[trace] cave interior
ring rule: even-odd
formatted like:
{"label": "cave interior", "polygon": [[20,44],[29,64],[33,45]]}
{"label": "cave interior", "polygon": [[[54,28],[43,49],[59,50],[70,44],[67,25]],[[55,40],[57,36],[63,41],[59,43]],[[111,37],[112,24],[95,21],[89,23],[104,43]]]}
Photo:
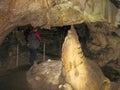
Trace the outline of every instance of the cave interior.
{"label": "cave interior", "polygon": [[[93,22],[89,23],[85,22],[74,24],[73,24],[77,32],[82,48],[84,55],[91,60],[99,65],[105,76],[109,78],[111,82],[120,82],[120,36],[120,25],[116,26],[110,26],[112,25],[106,22],[96,21],[97,22]],[[7,71],[16,69],[17,68],[28,64],[29,62],[29,51],[26,45],[24,33],[25,31],[30,29],[34,27],[31,23],[27,24],[15,26],[5,37],[0,46],[0,74],[2,78],[2,75],[3,71]],[[57,25],[49,28],[45,28],[40,26],[36,26],[39,32],[43,38],[43,41],[41,41],[40,46],[38,50],[38,54],[37,57],[38,63],[40,63],[49,60],[59,60],[61,59],[62,45],[69,29],[71,25],[64,25],[58,26]],[[120,0],[110,0],[119,10],[120,7]]]}

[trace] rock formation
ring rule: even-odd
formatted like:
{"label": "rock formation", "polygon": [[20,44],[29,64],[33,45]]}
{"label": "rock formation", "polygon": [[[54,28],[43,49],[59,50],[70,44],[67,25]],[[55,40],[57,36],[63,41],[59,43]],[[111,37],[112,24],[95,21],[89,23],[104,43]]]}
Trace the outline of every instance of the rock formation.
{"label": "rock formation", "polygon": [[92,61],[88,59],[85,57],[81,48],[80,42],[79,42],[77,34],[74,28],[72,26],[71,30],[69,30],[67,35],[63,44],[62,51],[62,58],[61,56],[62,63],[59,59],[59,61],[53,60],[49,60],[39,64],[34,64],[27,73],[27,80],[32,88],[36,90],[39,90],[41,87],[42,89],[43,90],[120,90],[117,88],[120,88],[119,86],[119,82],[110,82],[110,80],[104,76],[104,75],[99,66]]}
{"label": "rock formation", "polygon": [[62,50],[62,54],[63,70],[63,75],[65,79],[66,83],[66,85],[71,87],[71,89],[64,89],[67,90],[110,90],[110,82],[103,74],[99,67],[94,63],[89,60],[86,60],[86,59],[83,54],[80,43],[79,42],[77,34],[74,28],[72,26],[71,30],[68,31],[68,35],[67,35],[63,44]]}
{"label": "rock formation", "polygon": [[49,60],[40,64],[34,64],[27,73],[27,80],[29,84],[32,89],[33,90],[59,90],[59,86],[60,80],[59,82],[61,75],[62,63],[59,59],[59,61],[55,60]]}
{"label": "rock formation", "polygon": [[120,53],[120,30],[119,28],[111,27],[108,23],[102,22],[97,22],[95,23],[87,24],[88,28],[89,28],[89,32],[91,40],[89,38],[86,44],[87,50],[88,52],[89,50],[89,56],[90,54],[92,55],[88,57],[91,57],[91,59],[96,61],[98,62],[100,66],[104,66],[105,65],[111,61],[116,61],[120,62],[120,57],[119,59]]}

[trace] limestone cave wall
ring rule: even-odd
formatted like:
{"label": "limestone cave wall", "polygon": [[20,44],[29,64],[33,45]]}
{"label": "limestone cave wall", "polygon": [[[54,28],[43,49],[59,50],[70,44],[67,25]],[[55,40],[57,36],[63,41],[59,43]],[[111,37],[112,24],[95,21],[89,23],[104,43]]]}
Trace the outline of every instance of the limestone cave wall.
{"label": "limestone cave wall", "polygon": [[[59,26],[75,24],[85,22],[105,21],[106,21],[113,24],[118,24],[119,20],[118,9],[108,0],[56,0],[58,1],[54,0],[1,0],[0,3],[0,42],[2,42],[7,34],[11,32],[15,27],[24,25],[28,24],[32,24],[34,26],[39,26],[47,28],[49,28],[52,26]],[[117,18],[117,23],[116,20],[116,16]]]}

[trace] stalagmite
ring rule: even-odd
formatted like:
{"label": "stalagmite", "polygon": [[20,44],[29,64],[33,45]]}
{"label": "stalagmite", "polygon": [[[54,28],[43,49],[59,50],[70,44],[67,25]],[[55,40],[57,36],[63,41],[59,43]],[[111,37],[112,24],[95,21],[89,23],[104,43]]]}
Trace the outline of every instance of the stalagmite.
{"label": "stalagmite", "polygon": [[76,32],[73,26],[72,26],[70,30],[69,30],[67,35],[63,44],[62,50],[62,54],[63,70],[63,76],[65,79],[65,84],[62,86],[66,88],[63,90],[110,90],[111,87],[109,79],[106,78],[103,74],[101,70],[96,64],[89,60],[86,60],[86,59],[82,51],[80,43],[78,39],[77,33]]}

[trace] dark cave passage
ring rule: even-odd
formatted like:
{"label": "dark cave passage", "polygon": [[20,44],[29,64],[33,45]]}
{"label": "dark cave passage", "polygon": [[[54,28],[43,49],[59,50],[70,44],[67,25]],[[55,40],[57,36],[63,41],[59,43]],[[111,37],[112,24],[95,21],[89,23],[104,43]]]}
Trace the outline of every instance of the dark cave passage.
{"label": "dark cave passage", "polygon": [[[0,54],[1,69],[7,68],[5,69],[15,68],[16,66],[16,62],[17,56],[19,59],[19,65],[23,65],[28,63],[28,59],[29,55],[28,51],[29,51],[26,45],[25,36],[27,30],[29,30],[33,29],[33,26],[30,24],[28,24],[24,26],[19,26],[15,28],[12,32],[9,33],[7,37],[6,37],[1,45],[0,50],[1,51]],[[41,35],[43,37],[43,41],[41,42],[40,43],[40,47],[38,48],[38,52],[39,56],[38,57],[40,56],[40,61],[44,60],[43,59],[43,56],[42,56],[45,52],[46,58],[46,60],[50,58],[53,59],[59,59],[61,55],[61,52],[62,44],[67,33],[67,30],[71,27],[69,26],[53,27],[49,30],[50,29],[40,28],[40,26],[37,26],[38,30],[38,31]],[[18,52],[18,56],[17,55]],[[18,51],[17,50],[18,48]]]}

